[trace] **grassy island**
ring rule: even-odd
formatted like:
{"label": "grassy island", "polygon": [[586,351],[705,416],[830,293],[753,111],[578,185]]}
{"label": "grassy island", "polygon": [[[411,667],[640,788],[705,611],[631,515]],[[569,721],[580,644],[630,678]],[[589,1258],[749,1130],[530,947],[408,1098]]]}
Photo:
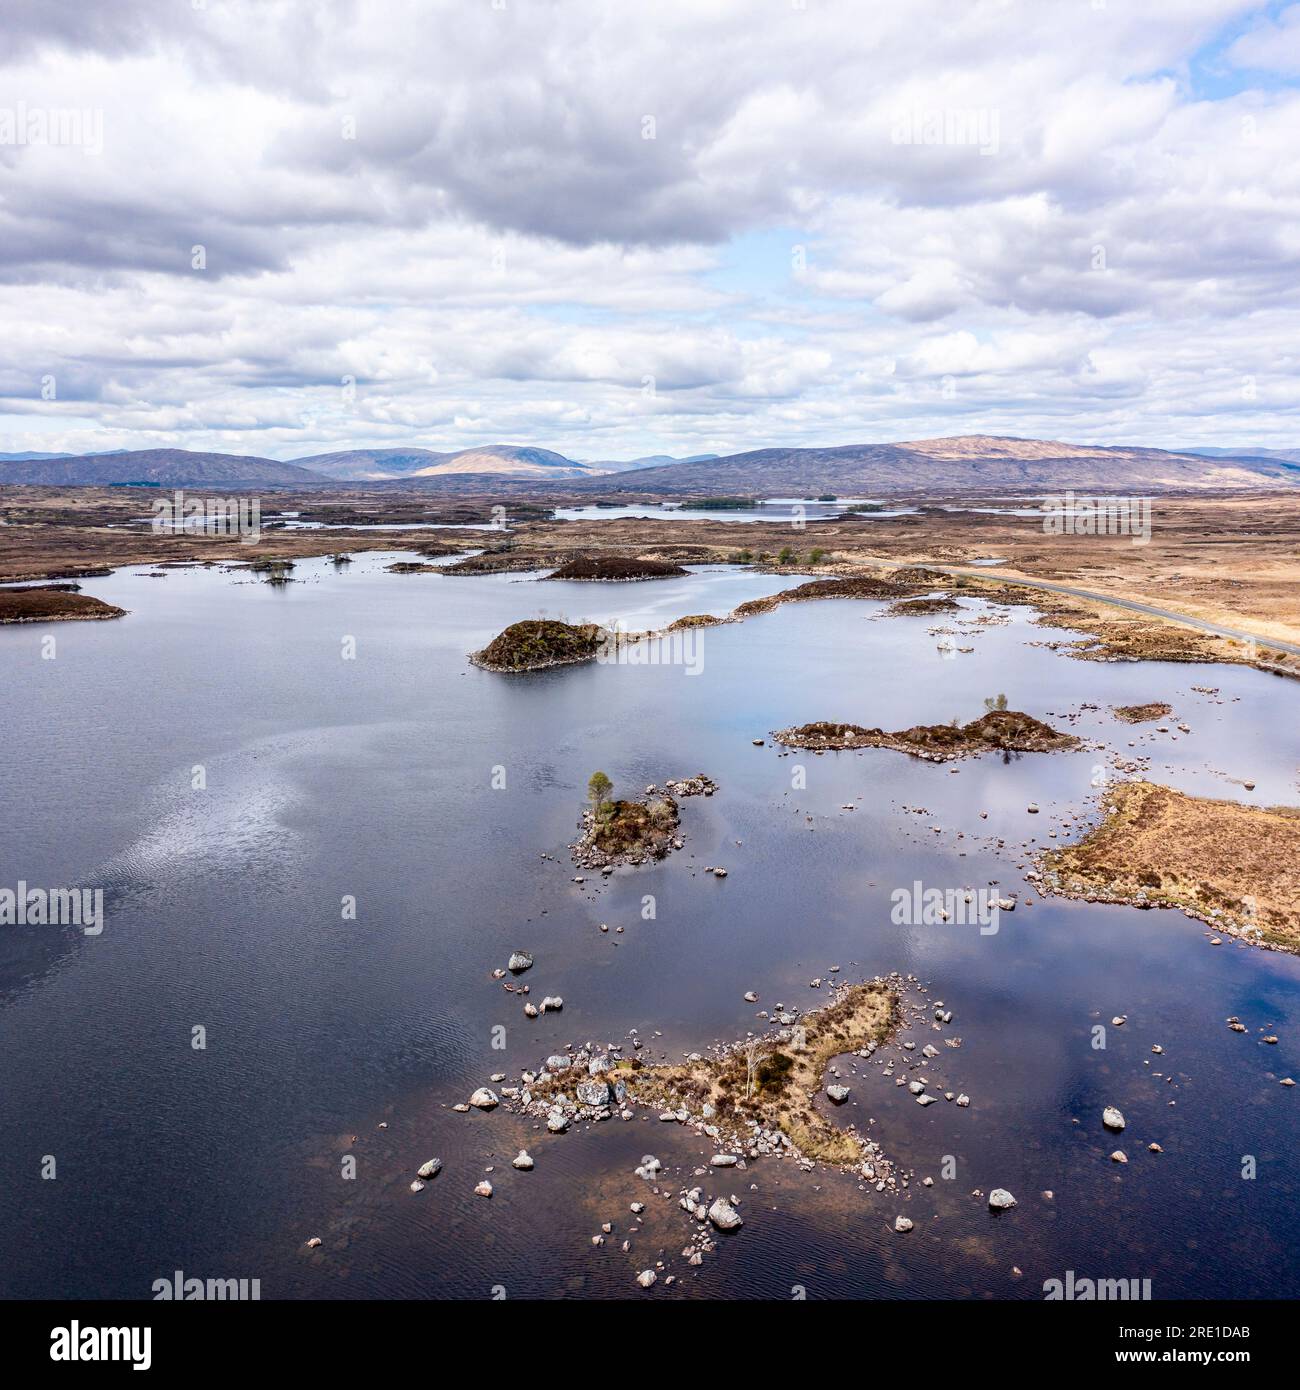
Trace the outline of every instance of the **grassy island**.
{"label": "grassy island", "polygon": [[539,620],[519,621],[505,629],[484,649],[471,655],[473,664],[489,670],[504,672],[524,672],[594,660],[605,639],[605,630],[595,624],[572,625],[559,620]]}
{"label": "grassy island", "polygon": [[27,586],[0,590],[0,624],[32,623],[81,620],[104,620],[124,616],[126,610],[66,587]]}
{"label": "grassy island", "polygon": [[1071,897],[1148,907],[1175,907],[1215,928],[1259,945],[1295,952],[1300,950],[1300,811],[1290,807],[1256,808],[1236,802],[1191,796],[1159,784],[1138,781],[1119,784],[1105,797],[1102,822],[1079,842],[1047,853],[1040,863],[1039,890]]}
{"label": "grassy island", "polygon": [[871,748],[889,748],[932,760],[942,761],[994,751],[1015,752],[1047,752],[1079,748],[1079,740],[1019,711],[993,710],[966,724],[916,726],[905,730],[890,732],[853,724],[820,721],[775,732],[775,740],[790,747],[820,751]]}
{"label": "grassy island", "polygon": [[676,563],[657,559],[613,556],[579,557],[565,563],[546,578],[554,580],[603,581],[612,582],[681,577],[687,576],[690,572]]}

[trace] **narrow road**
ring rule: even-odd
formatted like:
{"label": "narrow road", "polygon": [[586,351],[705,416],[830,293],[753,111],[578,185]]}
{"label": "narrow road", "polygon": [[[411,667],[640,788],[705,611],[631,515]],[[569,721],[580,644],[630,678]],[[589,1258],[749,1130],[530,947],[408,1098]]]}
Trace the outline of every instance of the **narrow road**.
{"label": "narrow road", "polygon": [[[923,567],[958,576],[982,580],[996,579],[1000,582],[1062,594],[1118,607],[1242,642],[1254,642],[1257,647],[1300,656],[1300,645],[1273,639],[1265,639],[1251,633],[1221,626],[1184,614],[1167,610],[1137,601],[1051,582],[1012,577],[1001,574],[996,567],[969,569],[926,562]],[[866,562],[880,568],[895,568],[895,563],[874,560]]]}

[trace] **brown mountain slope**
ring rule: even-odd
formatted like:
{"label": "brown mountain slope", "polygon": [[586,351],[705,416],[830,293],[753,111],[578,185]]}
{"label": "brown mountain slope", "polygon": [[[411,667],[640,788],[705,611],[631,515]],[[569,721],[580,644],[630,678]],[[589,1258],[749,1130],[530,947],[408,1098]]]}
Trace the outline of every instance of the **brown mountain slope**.
{"label": "brown mountain slope", "polygon": [[[1076,445],[1061,442],[985,436],[964,436],[883,444],[806,449],[762,449],[706,461],[639,470],[618,477],[620,492],[753,494],[802,496],[824,491],[873,494],[922,491],[1063,491],[1117,493],[1286,487],[1300,483],[1300,470],[1266,460],[1217,459],[1149,448]],[[591,491],[609,487],[609,482],[569,484],[574,490]]]}
{"label": "brown mountain slope", "polygon": [[101,485],[142,482],[168,486],[303,486],[321,483],[318,475],[295,465],[265,458],[172,449],[159,449],[0,463],[0,484]]}

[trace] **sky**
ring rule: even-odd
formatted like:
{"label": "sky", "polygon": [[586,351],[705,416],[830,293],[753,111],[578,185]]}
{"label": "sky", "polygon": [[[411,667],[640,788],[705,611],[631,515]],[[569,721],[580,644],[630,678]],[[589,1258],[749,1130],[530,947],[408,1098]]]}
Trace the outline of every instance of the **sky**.
{"label": "sky", "polygon": [[525,443],[592,460],[984,433],[1170,447],[1300,446],[1300,3],[1170,0],[400,0],[7,0],[0,11],[0,452],[176,447],[289,458],[347,448]]}

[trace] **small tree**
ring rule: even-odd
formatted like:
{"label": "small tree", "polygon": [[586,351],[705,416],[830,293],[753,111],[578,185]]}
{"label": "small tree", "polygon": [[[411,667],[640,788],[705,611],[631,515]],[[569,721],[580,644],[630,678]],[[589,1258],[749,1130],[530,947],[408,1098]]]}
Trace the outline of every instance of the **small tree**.
{"label": "small tree", "polygon": [[760,1043],[760,1039],[752,1039],[746,1046],[745,1052],[746,1058],[746,1098],[753,1096],[755,1072],[755,1060]]}
{"label": "small tree", "polygon": [[795,557],[792,547],[786,546],[781,549],[778,555],[778,562],[782,564],[789,564]]}
{"label": "small tree", "polygon": [[819,564],[823,558],[825,553],[823,549],[814,547],[809,553],[809,563],[813,565]]}
{"label": "small tree", "polygon": [[1008,706],[1007,696],[1003,693],[999,693],[996,697],[988,697],[983,701],[986,712],[1005,711]]}
{"label": "small tree", "polygon": [[612,792],[612,782],[604,772],[598,770],[591,775],[588,785],[588,796],[595,812],[599,814],[603,806],[608,800]]}

